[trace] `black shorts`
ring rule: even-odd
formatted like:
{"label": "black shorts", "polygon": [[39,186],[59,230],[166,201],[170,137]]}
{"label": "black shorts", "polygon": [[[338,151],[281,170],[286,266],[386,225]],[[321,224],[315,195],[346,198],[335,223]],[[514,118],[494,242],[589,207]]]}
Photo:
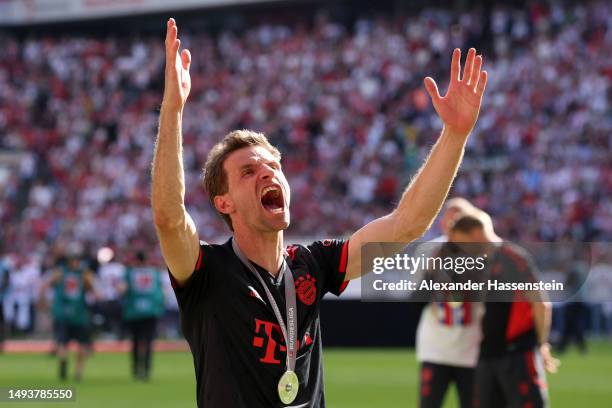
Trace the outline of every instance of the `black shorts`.
{"label": "black shorts", "polygon": [[156,333],[157,319],[156,317],[149,317],[151,318],[136,319],[127,321],[128,328],[132,334],[134,340],[138,340],[151,341],[154,339]]}
{"label": "black shorts", "polygon": [[474,408],[480,408],[497,407],[502,408],[506,407],[510,408],[519,407],[542,408],[548,406],[548,397],[546,380],[542,358],[540,352],[536,349],[531,351],[508,354],[500,357],[481,358],[478,363],[475,376],[475,391]]}
{"label": "black shorts", "polygon": [[82,345],[91,345],[91,337],[90,328],[87,326],[83,326],[71,325],[57,322],[56,327],[57,343],[61,345],[67,345],[72,339]]}
{"label": "black shorts", "polygon": [[53,338],[55,342],[55,343],[60,344],[60,341],[63,335],[63,331],[64,331],[63,327],[63,323],[59,322],[58,320],[54,319],[52,323]]}
{"label": "black shorts", "polygon": [[473,390],[474,368],[453,366],[426,362],[422,362],[421,366],[420,381],[420,408],[440,408],[442,406],[446,392],[450,383],[454,382],[457,388],[461,408],[471,408],[473,399]]}

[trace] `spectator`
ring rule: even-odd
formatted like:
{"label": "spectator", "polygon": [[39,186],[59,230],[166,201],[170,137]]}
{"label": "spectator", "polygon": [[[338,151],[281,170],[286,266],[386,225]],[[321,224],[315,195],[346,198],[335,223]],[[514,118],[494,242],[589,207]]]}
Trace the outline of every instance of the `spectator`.
{"label": "spectator", "polygon": [[8,288],[4,297],[4,315],[12,331],[21,334],[30,333],[34,330],[33,323],[35,319],[34,310],[34,303],[40,279],[40,270],[36,261],[32,260],[28,261],[24,256],[18,256],[14,267],[9,275]]}

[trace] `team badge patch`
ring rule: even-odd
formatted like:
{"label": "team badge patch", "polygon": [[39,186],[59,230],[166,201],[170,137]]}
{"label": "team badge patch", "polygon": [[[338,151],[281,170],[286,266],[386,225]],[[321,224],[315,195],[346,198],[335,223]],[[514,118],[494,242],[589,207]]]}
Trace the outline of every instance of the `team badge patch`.
{"label": "team badge patch", "polygon": [[307,274],[307,275],[299,277],[295,282],[296,286],[296,293],[298,297],[302,303],[309,306],[313,304],[316,298],[316,287],[315,283],[316,281],[311,275]]}

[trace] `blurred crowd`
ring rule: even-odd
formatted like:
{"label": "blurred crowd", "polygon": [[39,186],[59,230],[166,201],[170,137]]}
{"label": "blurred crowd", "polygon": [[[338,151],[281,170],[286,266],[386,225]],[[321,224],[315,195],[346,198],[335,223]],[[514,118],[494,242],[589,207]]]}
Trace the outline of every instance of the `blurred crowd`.
{"label": "blurred crowd", "polygon": [[[238,31],[203,33],[180,25],[182,44],[192,50],[192,89],[183,119],[187,205],[203,240],[219,242],[230,233],[201,190],[201,168],[210,147],[231,129],[248,128],[264,132],[283,154],[283,166],[293,192],[290,237],[346,236],[369,221],[390,211],[440,133],[441,125],[421,82],[426,75],[434,77],[445,90],[452,49],[474,47],[483,52],[489,83],[479,121],[468,144],[464,162],[451,194],[465,196],[492,215],[499,235],[519,241],[609,241],[612,237],[612,104],[612,10],[606,1],[554,2],[533,2],[521,10],[501,3],[491,8],[460,12],[450,9],[424,8],[420,12],[366,17],[346,26],[321,13],[313,20],[283,25],[260,24]],[[27,265],[36,276],[71,242],[81,242],[92,251],[105,245],[115,250],[118,261],[135,249],[147,250],[153,263],[162,266],[149,207],[150,165],[163,86],[164,48],[162,36],[68,36],[41,34],[23,39],[4,33],[0,42],[0,150],[21,154],[18,170],[0,178],[0,256],[7,255],[11,265]]]}

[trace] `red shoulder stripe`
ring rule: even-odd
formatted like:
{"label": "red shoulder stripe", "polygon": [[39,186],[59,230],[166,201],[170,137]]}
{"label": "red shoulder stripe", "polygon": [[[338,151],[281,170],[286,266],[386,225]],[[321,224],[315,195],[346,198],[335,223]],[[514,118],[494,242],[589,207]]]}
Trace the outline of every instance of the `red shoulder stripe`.
{"label": "red shoulder stripe", "polygon": [[343,246],[342,251],[341,260],[339,266],[339,273],[346,273],[346,270],[348,258],[348,249],[349,241],[346,241]]}
{"label": "red shoulder stripe", "polygon": [[[179,283],[174,277],[168,268],[168,272],[173,289],[179,289],[185,285]],[[195,268],[193,272],[194,273],[195,273],[200,269],[202,261],[203,256],[203,252],[200,246],[198,257]]]}
{"label": "red shoulder stripe", "polygon": [[[349,241],[347,240],[344,244],[342,250],[341,258],[338,271],[341,274],[346,274],[346,270],[348,259],[348,251]],[[349,281],[345,279],[343,283],[341,285],[339,289],[339,293],[337,294],[340,294],[345,290],[348,285]]]}
{"label": "red shoulder stripe", "polygon": [[198,258],[195,269],[195,271],[199,270],[201,265],[203,254],[201,247],[199,249],[199,253]]}

